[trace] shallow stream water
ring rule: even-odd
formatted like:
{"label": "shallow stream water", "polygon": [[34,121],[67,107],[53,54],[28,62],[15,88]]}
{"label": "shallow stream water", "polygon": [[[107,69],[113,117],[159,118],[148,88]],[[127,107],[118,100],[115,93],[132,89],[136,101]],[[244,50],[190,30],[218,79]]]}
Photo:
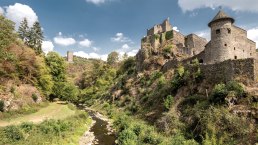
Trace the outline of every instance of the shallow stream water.
{"label": "shallow stream water", "polygon": [[90,110],[86,110],[92,118],[92,119],[96,121],[96,123],[91,127],[90,132],[93,132],[95,137],[95,140],[93,141],[93,145],[115,145],[115,141],[116,139],[115,134],[109,131],[107,127],[108,123],[108,122],[103,120],[98,117],[97,117],[95,112]]}

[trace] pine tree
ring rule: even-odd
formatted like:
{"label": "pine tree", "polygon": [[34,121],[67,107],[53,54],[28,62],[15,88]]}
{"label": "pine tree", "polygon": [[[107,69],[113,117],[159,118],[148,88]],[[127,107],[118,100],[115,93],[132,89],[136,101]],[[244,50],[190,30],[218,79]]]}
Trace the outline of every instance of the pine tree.
{"label": "pine tree", "polygon": [[43,53],[42,52],[42,43],[43,39],[44,39],[42,30],[39,22],[35,22],[32,27],[30,31],[29,32],[29,41],[28,46],[29,46],[35,50],[37,54]]}
{"label": "pine tree", "polygon": [[21,38],[26,45],[28,45],[29,38],[29,34],[30,28],[29,30],[28,22],[26,18],[24,18],[22,22],[21,22],[19,27],[18,30],[19,37]]}

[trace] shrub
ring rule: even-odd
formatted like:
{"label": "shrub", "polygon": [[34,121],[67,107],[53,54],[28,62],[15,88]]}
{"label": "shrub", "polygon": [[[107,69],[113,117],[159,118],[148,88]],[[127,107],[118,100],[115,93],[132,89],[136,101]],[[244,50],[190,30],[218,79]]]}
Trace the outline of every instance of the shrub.
{"label": "shrub", "polygon": [[36,102],[38,100],[38,96],[34,93],[33,92],[32,97],[33,101]]}
{"label": "shrub", "polygon": [[169,110],[172,105],[174,101],[174,100],[173,96],[169,95],[164,99],[164,105],[167,110]]}
{"label": "shrub", "polygon": [[163,52],[167,54],[170,54],[172,51],[173,46],[171,45],[167,46],[167,47],[163,49]]}
{"label": "shrub", "polygon": [[15,87],[12,86],[10,90],[10,92],[14,94],[15,92]]}
{"label": "shrub", "polygon": [[9,127],[5,127],[4,130],[6,136],[9,140],[16,141],[24,139],[24,135],[21,129],[15,126],[7,126]]}
{"label": "shrub", "polygon": [[21,127],[22,131],[23,129],[25,133],[26,131],[26,133],[32,130],[34,126],[33,123],[27,122],[23,122],[25,123],[22,123],[20,127]]}
{"label": "shrub", "polygon": [[0,111],[3,112],[4,110],[4,101],[2,100],[0,100]]}
{"label": "shrub", "polygon": [[232,91],[236,92],[236,94],[238,97],[243,96],[245,92],[243,87],[238,83],[235,81],[230,81],[227,85],[226,87],[228,91]]}
{"label": "shrub", "polygon": [[155,145],[160,144],[162,142],[161,139],[152,134],[146,134],[146,135],[143,140],[144,143]]}
{"label": "shrub", "polygon": [[155,34],[155,38],[157,41],[160,37],[158,34]]}
{"label": "shrub", "polygon": [[166,35],[165,36],[166,40],[169,40],[173,38],[173,30],[166,32]]}
{"label": "shrub", "polygon": [[225,84],[217,84],[213,89],[211,96],[210,101],[216,104],[220,103],[219,104],[226,102],[225,101],[225,97],[227,96],[228,92],[228,91]]}
{"label": "shrub", "polygon": [[129,129],[125,129],[127,130],[124,130],[120,133],[118,135],[118,144],[125,145],[132,145],[137,143],[137,137],[135,133],[131,130]]}

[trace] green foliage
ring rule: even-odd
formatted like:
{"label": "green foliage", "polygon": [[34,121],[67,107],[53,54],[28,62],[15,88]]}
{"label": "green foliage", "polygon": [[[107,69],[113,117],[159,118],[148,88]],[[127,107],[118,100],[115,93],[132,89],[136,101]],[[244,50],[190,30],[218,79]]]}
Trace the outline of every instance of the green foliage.
{"label": "green foliage", "polygon": [[131,130],[127,129],[123,130],[120,134],[119,132],[118,139],[118,144],[125,145],[136,145],[137,143],[137,137],[135,133]]}
{"label": "green foliage", "polygon": [[[14,23],[11,21],[7,19],[2,15],[0,15],[0,62],[2,62],[4,60],[15,60],[15,58],[12,54],[5,50],[8,47],[16,41],[16,37],[17,37],[14,31]],[[1,76],[1,71],[3,70],[0,70],[0,74]]]}
{"label": "green foliage", "polygon": [[42,49],[42,42],[44,38],[43,35],[42,29],[39,22],[37,20],[33,25],[29,32],[29,36],[28,45],[29,46],[35,50],[36,54],[39,54],[43,52]]}
{"label": "green foliage", "polygon": [[134,57],[129,57],[129,58],[124,60],[121,66],[118,71],[118,74],[124,74],[126,71],[128,75],[132,74],[136,71],[135,70],[136,61]]}
{"label": "green foliage", "polygon": [[225,85],[226,84],[219,84],[215,85],[215,87],[213,89],[210,99],[211,102],[217,104],[224,104],[225,102],[225,98],[231,91],[237,98],[241,97],[246,94],[245,93],[243,87],[238,83],[234,81],[230,81],[230,82]]}
{"label": "green foliage", "polygon": [[165,39],[168,40],[172,39],[173,37],[173,30],[166,32]]}
{"label": "green foliage", "polygon": [[154,36],[156,40],[159,40],[160,38],[161,37],[157,34],[154,35]]}
{"label": "green foliage", "polygon": [[115,52],[112,52],[108,55],[107,62],[109,65],[113,65],[118,62],[119,58],[119,54],[118,53],[114,51]]}
{"label": "green foliage", "polygon": [[184,85],[185,85],[186,81],[187,80],[189,76],[189,72],[187,70],[186,72],[184,67],[180,65],[176,70],[174,77],[172,78],[171,85],[172,87],[172,91],[175,92],[181,87]]}
{"label": "green foliage", "polygon": [[4,101],[2,100],[0,100],[0,112],[3,112],[4,110]]}
{"label": "green foliage", "polygon": [[[78,141],[78,138],[82,135],[87,128],[90,122],[91,122],[89,116],[86,112],[80,111],[75,115],[70,117],[63,120],[46,120],[39,124],[28,123],[28,122],[22,124],[18,126],[11,126],[5,127],[0,129],[0,138],[1,136],[0,144],[68,144],[75,143],[75,145]],[[76,139],[72,138],[76,135]],[[64,142],[67,141],[69,142]]]}
{"label": "green foliage", "polygon": [[18,141],[24,139],[25,135],[24,137],[24,134],[20,128],[16,126],[7,126],[7,127],[3,129],[5,130],[3,130],[6,135],[7,138],[11,141]]}
{"label": "green foliage", "polygon": [[172,95],[168,95],[164,100],[164,105],[167,110],[169,110],[171,107],[174,101],[174,97]]}
{"label": "green foliage", "polygon": [[18,32],[19,36],[23,41],[26,45],[34,49],[36,53],[37,54],[43,53],[42,52],[42,42],[44,38],[43,35],[42,29],[39,22],[38,21],[33,24],[32,28],[29,28],[27,19],[25,17],[24,19],[21,23],[18,29]]}
{"label": "green foliage", "polygon": [[60,83],[55,83],[55,87],[54,85],[53,90],[54,95],[59,97],[60,99],[65,100],[72,102],[73,102],[77,101],[79,92],[76,86],[70,83],[66,82],[58,82]]}
{"label": "green foliage", "polygon": [[167,54],[170,54],[172,51],[173,46],[171,45],[167,46],[167,47],[163,49],[163,52]]}
{"label": "green foliage", "polygon": [[33,92],[32,97],[33,101],[36,102],[38,100],[38,96],[34,93]]}
{"label": "green foliage", "polygon": [[21,22],[19,27],[18,30],[19,37],[21,38],[26,45],[28,45],[29,37],[29,33],[30,29],[28,25],[28,22],[26,18],[24,18],[22,22]]}
{"label": "green foliage", "polygon": [[49,52],[46,57],[46,63],[49,68],[50,68],[50,72],[53,77],[53,81],[58,82],[62,82],[66,81],[65,70],[66,70],[66,66],[64,58],[61,57],[58,53],[54,52]]}
{"label": "green foliage", "polygon": [[6,57],[6,52],[3,51],[3,49],[4,49],[14,42],[15,42],[16,38],[16,34],[14,32],[14,22],[11,21],[7,19],[2,15],[0,15],[0,58]]}

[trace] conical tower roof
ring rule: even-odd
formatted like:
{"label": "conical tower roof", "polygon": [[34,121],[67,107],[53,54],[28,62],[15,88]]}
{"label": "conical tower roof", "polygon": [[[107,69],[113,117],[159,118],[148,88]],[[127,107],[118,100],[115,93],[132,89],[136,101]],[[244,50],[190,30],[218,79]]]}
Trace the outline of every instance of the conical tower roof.
{"label": "conical tower roof", "polygon": [[226,14],[226,13],[221,10],[217,13],[217,14],[208,25],[210,27],[212,23],[217,22],[223,20],[230,20],[233,24],[235,20],[231,17]]}

